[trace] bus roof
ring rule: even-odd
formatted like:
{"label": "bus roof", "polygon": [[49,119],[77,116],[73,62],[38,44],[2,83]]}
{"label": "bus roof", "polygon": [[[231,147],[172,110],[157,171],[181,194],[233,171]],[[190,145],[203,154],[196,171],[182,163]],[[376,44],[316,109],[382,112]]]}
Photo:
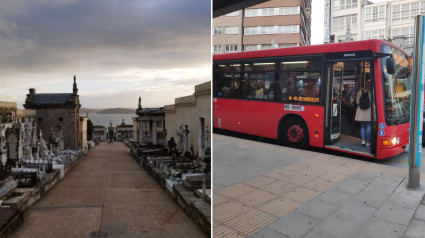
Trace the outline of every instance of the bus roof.
{"label": "bus roof", "polygon": [[340,52],[362,51],[369,50],[376,52],[380,52],[382,44],[387,44],[396,48],[401,49],[392,44],[388,42],[383,40],[372,39],[368,40],[349,42],[315,45],[301,46],[297,47],[283,48],[252,51],[237,52],[235,53],[217,54],[213,55],[213,61],[231,60],[240,59],[260,58],[264,58],[282,56],[308,55],[317,54]]}

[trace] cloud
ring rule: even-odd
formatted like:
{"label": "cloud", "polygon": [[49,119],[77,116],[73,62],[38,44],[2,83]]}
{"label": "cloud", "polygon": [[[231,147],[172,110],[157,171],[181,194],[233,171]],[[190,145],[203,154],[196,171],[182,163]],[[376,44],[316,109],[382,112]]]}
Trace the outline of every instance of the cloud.
{"label": "cloud", "polygon": [[[128,0],[124,1],[112,0],[30,0],[10,1],[0,0],[2,6],[0,12],[0,80],[5,87],[0,88],[0,99],[25,97],[28,88],[33,87],[50,92],[69,92],[72,76],[76,74],[80,89],[80,94],[93,95],[96,90],[100,92],[115,92],[117,96],[122,96],[126,90],[145,87],[150,88],[159,85],[185,85],[201,83],[210,80],[210,5],[209,1],[187,0]],[[6,93],[21,94],[20,96],[6,97]]]}

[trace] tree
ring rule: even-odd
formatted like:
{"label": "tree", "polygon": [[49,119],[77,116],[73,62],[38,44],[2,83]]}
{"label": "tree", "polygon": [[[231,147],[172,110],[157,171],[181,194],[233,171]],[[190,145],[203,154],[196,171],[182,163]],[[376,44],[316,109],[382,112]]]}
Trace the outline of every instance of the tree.
{"label": "tree", "polygon": [[91,120],[89,118],[87,121],[87,140],[90,141],[92,140],[93,126],[93,124]]}

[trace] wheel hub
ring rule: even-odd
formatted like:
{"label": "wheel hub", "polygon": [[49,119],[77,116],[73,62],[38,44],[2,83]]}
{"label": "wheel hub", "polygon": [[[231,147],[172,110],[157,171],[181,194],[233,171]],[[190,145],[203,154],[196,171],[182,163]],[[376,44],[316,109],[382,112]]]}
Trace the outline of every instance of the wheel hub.
{"label": "wheel hub", "polygon": [[293,125],[288,128],[287,135],[290,142],[294,143],[298,143],[302,141],[304,137],[304,132],[301,126],[299,125]]}

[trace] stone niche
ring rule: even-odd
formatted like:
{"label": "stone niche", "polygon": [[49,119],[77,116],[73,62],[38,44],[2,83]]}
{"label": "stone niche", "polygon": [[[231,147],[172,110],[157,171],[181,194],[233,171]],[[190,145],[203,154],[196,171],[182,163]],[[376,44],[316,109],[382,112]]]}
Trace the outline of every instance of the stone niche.
{"label": "stone niche", "polygon": [[21,158],[22,154],[22,146],[20,138],[21,137],[20,132],[20,128],[19,128],[15,126],[14,127],[8,128],[6,130],[6,135],[8,159],[17,161]]}

